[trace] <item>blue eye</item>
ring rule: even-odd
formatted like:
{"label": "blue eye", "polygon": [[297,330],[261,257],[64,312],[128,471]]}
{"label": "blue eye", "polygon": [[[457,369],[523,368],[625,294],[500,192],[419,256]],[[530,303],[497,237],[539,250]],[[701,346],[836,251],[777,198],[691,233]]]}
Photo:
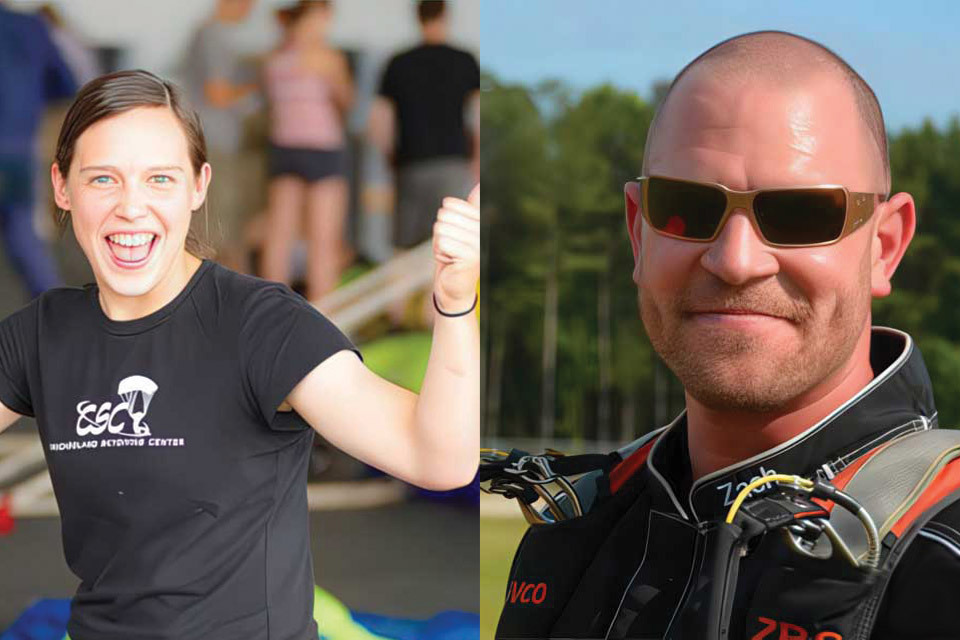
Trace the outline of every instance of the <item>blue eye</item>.
{"label": "blue eye", "polygon": [[174,181],[171,176],[164,175],[157,175],[150,178],[159,184],[168,184]]}
{"label": "blue eye", "polygon": [[102,175],[103,176],[98,176],[94,178],[92,182],[98,184],[107,184],[109,180],[111,180],[110,176]]}

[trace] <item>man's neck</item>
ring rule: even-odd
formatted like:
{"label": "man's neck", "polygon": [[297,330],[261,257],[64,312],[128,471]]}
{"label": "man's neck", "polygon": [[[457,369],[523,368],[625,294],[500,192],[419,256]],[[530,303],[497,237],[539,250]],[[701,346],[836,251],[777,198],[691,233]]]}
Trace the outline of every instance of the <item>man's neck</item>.
{"label": "man's neck", "polygon": [[749,458],[789,440],[818,422],[855,395],[873,379],[874,375],[870,363],[870,330],[869,325],[859,339],[849,362],[815,387],[794,400],[781,411],[762,413],[717,410],[705,407],[687,393],[687,433],[691,467],[694,481],[708,474]]}
{"label": "man's neck", "polygon": [[242,17],[234,10],[225,3],[220,2],[217,6],[214,11],[213,17],[215,21],[224,24],[233,24],[241,21]]}
{"label": "man's neck", "polygon": [[434,45],[445,44],[447,40],[447,26],[442,20],[436,20],[422,25],[422,30],[423,42],[428,45]]}

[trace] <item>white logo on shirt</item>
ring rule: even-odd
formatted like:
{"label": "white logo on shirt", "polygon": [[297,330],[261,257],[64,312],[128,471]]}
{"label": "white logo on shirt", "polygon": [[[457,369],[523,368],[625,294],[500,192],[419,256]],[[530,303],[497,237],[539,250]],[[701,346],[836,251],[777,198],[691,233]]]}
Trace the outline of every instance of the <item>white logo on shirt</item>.
{"label": "white logo on shirt", "polygon": [[151,436],[151,432],[144,418],[150,403],[158,388],[157,384],[145,376],[135,375],[120,380],[117,393],[122,401],[114,405],[108,401],[100,405],[84,400],[77,404],[78,417],[75,430],[79,436],[98,436],[107,431],[111,434],[138,438]]}

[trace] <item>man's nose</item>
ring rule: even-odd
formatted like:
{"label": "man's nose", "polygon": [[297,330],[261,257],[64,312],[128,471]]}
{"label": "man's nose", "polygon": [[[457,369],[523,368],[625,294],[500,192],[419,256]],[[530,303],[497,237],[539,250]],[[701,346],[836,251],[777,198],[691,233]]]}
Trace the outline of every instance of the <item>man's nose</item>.
{"label": "man's nose", "polygon": [[148,200],[143,188],[144,187],[132,182],[128,184],[124,190],[122,198],[117,209],[117,215],[122,218],[129,220],[136,220],[147,215],[148,205]]}
{"label": "man's nose", "polygon": [[779,264],[771,248],[763,242],[757,231],[742,210],[736,210],[728,218],[719,236],[711,243],[703,254],[700,261],[703,268],[730,285],[743,285],[754,279],[768,277],[779,272]]}

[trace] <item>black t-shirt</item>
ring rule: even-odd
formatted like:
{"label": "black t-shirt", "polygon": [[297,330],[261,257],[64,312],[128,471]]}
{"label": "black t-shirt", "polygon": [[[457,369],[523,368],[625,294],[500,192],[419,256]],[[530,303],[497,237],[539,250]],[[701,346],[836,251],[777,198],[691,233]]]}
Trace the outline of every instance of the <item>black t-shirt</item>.
{"label": "black t-shirt", "polygon": [[296,413],[275,411],[295,385],[320,362],[340,350],[357,350],[332,323],[284,286],[235,273],[205,260],[181,293],[161,309],[136,321],[112,321],[102,312],[96,287],[51,289],[0,323],[0,401],[14,411],[36,417],[61,515],[65,558],[81,583],[74,598],[68,630],[74,640],[129,640],[133,638],[315,640],[318,632],[312,617],[313,581],[305,475],[314,432]]}
{"label": "black t-shirt", "polygon": [[465,132],[464,111],[466,98],[479,87],[479,68],[475,58],[469,53],[443,44],[433,45],[422,45],[397,55],[390,60],[382,79],[379,94],[392,100],[396,109],[398,128],[395,161],[398,165],[448,156],[468,157],[469,145]]}

